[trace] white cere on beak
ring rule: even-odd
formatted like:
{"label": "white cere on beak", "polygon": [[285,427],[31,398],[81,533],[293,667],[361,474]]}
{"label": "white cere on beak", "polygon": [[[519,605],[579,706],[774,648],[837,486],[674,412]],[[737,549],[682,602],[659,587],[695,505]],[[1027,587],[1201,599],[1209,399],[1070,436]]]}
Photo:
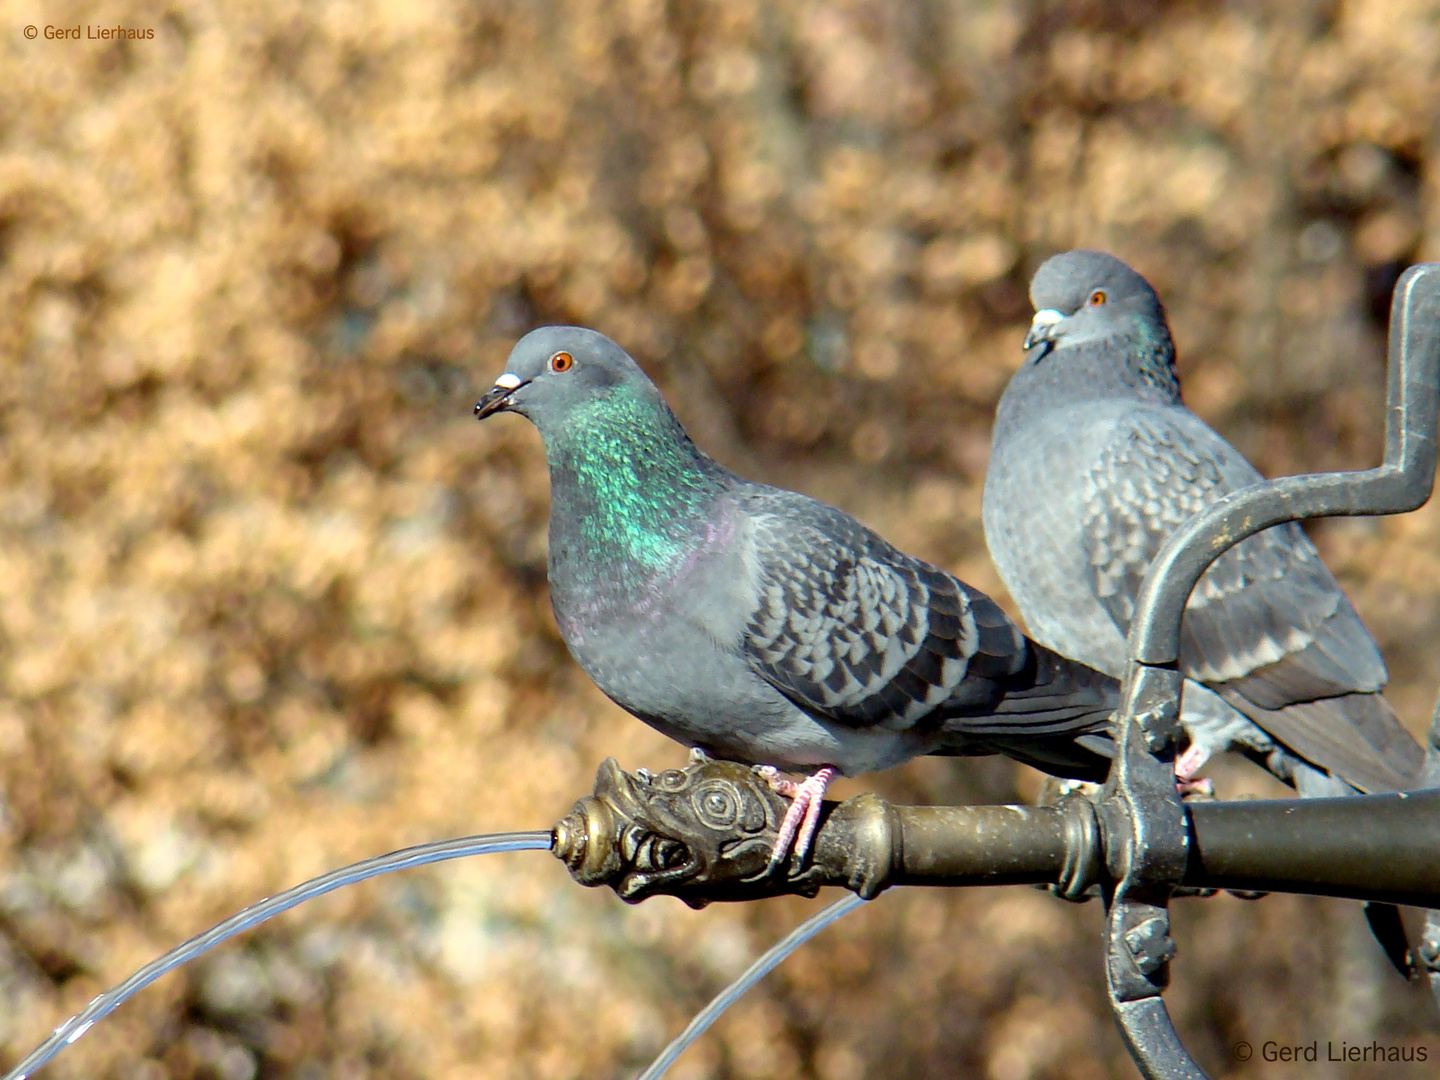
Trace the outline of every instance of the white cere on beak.
{"label": "white cere on beak", "polygon": [[517,376],[512,373],[507,372],[500,375],[495,382],[495,387],[501,389],[509,391],[517,388],[522,384],[522,380]]}
{"label": "white cere on beak", "polygon": [[1024,339],[1022,347],[1027,351],[1044,342],[1049,342],[1053,340],[1053,329],[1065,318],[1062,313],[1054,309],[1040,309],[1034,316],[1030,327]]}

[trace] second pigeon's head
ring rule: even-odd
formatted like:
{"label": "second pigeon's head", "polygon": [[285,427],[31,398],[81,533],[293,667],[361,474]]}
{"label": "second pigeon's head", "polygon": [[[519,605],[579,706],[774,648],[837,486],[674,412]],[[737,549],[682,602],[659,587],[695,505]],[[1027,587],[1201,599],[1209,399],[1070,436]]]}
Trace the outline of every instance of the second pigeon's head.
{"label": "second pigeon's head", "polygon": [[[1174,377],[1167,372],[1174,360],[1174,349],[1163,305],[1147,281],[1117,257],[1097,250],[1077,249],[1055,255],[1042,264],[1031,281],[1030,294],[1036,313],[1024,343],[1026,351],[1037,350],[1031,359],[1040,360],[1053,351],[1077,344],[1125,339],[1140,347],[1127,350],[1137,365],[1160,365],[1167,369],[1165,382]],[[1138,372],[1153,376],[1161,372]]]}
{"label": "second pigeon's head", "polygon": [[618,394],[625,394],[627,406],[636,400],[653,401],[663,407],[658,391],[631,357],[621,347],[597,331],[571,326],[549,326],[534,330],[519,340],[510,353],[505,372],[475,406],[475,415],[480,420],[499,412],[512,411],[527,417],[546,435],[559,431],[580,412],[602,407]]}

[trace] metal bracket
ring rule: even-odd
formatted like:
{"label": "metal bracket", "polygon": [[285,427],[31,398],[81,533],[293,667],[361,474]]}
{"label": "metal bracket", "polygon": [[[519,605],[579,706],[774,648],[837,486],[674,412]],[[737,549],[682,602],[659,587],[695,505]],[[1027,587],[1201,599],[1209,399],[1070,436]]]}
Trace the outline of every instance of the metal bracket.
{"label": "metal bracket", "polygon": [[1168,902],[1185,871],[1188,849],[1185,811],[1176,789],[1173,766],[1182,680],[1178,669],[1133,664],[1126,682],[1126,692],[1117,718],[1118,750],[1110,777],[1100,796],[1100,811],[1113,846],[1106,853],[1113,889],[1107,892],[1106,967],[1108,997],[1129,1050],[1143,1071],[1165,1062],[1163,1075],[1198,1080],[1204,1077],[1184,1051],[1160,996],[1168,983],[1168,964],[1176,950],[1169,933]]}

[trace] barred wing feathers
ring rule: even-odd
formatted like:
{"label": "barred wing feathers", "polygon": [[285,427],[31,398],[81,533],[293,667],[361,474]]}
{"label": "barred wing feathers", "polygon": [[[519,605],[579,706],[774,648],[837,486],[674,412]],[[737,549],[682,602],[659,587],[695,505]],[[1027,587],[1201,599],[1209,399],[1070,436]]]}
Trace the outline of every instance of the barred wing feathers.
{"label": "barred wing feathers", "polygon": [[922,724],[968,737],[1003,736],[1048,737],[1103,730],[1114,705],[1113,680],[1034,646],[992,600],[939,569],[900,552],[842,512],[799,495],[763,488],[752,500],[759,601],[746,628],[743,646],[752,668],[802,709],[851,727],[882,726],[901,731]]}

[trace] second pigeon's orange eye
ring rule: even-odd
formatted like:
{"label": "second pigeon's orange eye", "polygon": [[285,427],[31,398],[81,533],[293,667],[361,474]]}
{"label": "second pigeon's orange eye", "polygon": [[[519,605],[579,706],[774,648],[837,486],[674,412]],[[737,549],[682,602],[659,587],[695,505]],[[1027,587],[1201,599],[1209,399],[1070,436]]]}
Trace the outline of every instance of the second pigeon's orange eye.
{"label": "second pigeon's orange eye", "polygon": [[554,372],[561,373],[567,371],[573,367],[574,361],[573,357],[569,352],[561,351],[556,353],[550,358],[549,363],[550,370]]}
{"label": "second pigeon's orange eye", "polygon": [[1089,296],[1088,303],[1092,306],[1100,306],[1105,304],[1109,298],[1105,290],[1097,289]]}

